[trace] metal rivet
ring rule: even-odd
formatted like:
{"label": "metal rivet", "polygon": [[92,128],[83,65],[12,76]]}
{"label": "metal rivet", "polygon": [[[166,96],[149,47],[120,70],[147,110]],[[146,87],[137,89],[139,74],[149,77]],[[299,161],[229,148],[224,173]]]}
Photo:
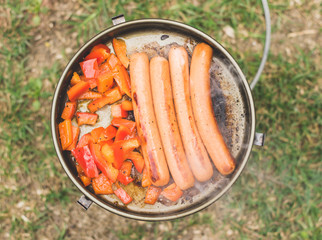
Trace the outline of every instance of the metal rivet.
{"label": "metal rivet", "polygon": [[112,21],[113,25],[117,25],[126,21],[124,15],[122,14],[117,16],[112,17]]}
{"label": "metal rivet", "polygon": [[265,136],[265,134],[263,133],[258,133],[256,132],[255,134],[254,145],[260,146],[264,146]]}
{"label": "metal rivet", "polygon": [[83,194],[77,202],[78,204],[82,206],[85,210],[89,210],[88,209],[91,205],[93,202],[94,201],[92,201],[84,195]]}

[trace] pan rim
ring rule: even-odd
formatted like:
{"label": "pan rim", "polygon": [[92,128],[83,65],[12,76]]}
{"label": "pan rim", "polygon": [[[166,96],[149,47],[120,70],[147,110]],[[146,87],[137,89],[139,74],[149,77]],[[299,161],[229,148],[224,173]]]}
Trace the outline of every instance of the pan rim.
{"label": "pan rim", "polygon": [[[250,87],[245,77],[238,64],[225,48],[213,38],[201,31],[184,23],[172,20],[152,18],[148,18],[144,19],[141,19],[125,22],[111,27],[104,30],[85,43],[75,54],[67,64],[56,86],[51,108],[51,133],[56,153],[65,172],[79,190],[89,199],[104,209],[120,216],[137,220],[152,221],[158,221],[171,220],[184,217],[200,211],[208,207],[224,195],[236,181],[241,174],[247,163],[252,149],[255,133],[255,107]],[[55,116],[60,91],[64,80],[68,72],[77,59],[91,44],[109,33],[128,26],[142,24],[142,23],[153,24],[166,24],[181,28],[185,31],[192,31],[201,38],[206,40],[221,51],[232,63],[241,79],[249,102],[251,116],[250,117],[251,121],[249,143],[244,158],[241,163],[239,168],[235,174],[230,180],[228,184],[214,197],[197,206],[185,211],[178,213],[161,214],[160,216],[151,216],[135,214],[131,212],[125,212],[126,210],[115,207],[113,208],[105,203],[80,184],[70,171],[59,148],[58,137],[56,133]]]}

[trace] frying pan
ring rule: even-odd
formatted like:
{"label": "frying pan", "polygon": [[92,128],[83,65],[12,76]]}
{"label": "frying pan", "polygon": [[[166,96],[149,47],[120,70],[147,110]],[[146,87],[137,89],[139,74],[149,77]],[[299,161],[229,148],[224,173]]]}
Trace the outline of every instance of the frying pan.
{"label": "frying pan", "polygon": [[[175,21],[159,19],[143,19],[125,22],[124,15],[112,18],[114,26],[103,31],[87,42],[75,55],[67,65],[57,85],[52,103],[51,122],[52,136],[56,152],[62,166],[71,180],[84,195],[77,202],[86,209],[94,202],[103,208],[116,214],[133,219],[154,221],[175,219],[194,213],[203,209],[218,200],[235,182],[244,168],[250,155],[253,144],[264,145],[264,134],[255,133],[255,109],[250,87],[237,63],[227,51],[215,40],[206,34],[188,25]],[[236,170],[228,176],[223,176],[214,168],[214,176],[205,183],[196,182],[194,187],[186,191],[179,201],[175,205],[163,200],[153,205],[144,204],[145,189],[131,182],[125,189],[135,200],[125,207],[114,195],[95,195],[91,187],[84,187],[78,176],[73,158],[69,151],[62,151],[58,131],[58,124],[62,121],[60,117],[67,99],[67,90],[73,72],[80,71],[79,64],[95,45],[103,43],[113,49],[111,43],[114,37],[126,40],[128,56],[137,51],[144,51],[151,57],[155,55],[167,56],[170,47],[175,44],[184,46],[187,50],[190,58],[194,47],[197,43],[204,42],[210,45],[214,50],[211,69],[211,95],[213,102],[213,107],[220,130],[236,162]],[[109,105],[98,111],[99,119],[103,119],[95,127],[101,126],[105,127],[109,125],[111,118]],[[88,126],[81,126],[81,135],[91,131],[94,127]],[[266,58],[269,44],[267,40],[265,47],[264,56],[260,68],[264,65]],[[80,111],[86,111],[86,101],[78,106]],[[259,69],[258,78],[261,70]]]}

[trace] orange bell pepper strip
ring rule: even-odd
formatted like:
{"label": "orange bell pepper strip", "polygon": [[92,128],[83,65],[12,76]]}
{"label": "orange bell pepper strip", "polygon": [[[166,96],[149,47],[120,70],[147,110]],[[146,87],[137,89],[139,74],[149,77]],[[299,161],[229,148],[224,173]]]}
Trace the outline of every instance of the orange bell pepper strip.
{"label": "orange bell pepper strip", "polygon": [[124,40],[120,39],[113,38],[113,47],[116,54],[119,59],[125,68],[128,68],[129,62],[129,60],[127,56],[126,55],[126,44]]}
{"label": "orange bell pepper strip", "polygon": [[115,81],[119,87],[122,94],[124,93],[131,97],[130,82],[130,78],[128,73],[124,66],[120,65],[117,65],[113,70],[113,76]]}
{"label": "orange bell pepper strip", "polygon": [[91,52],[95,51],[100,48],[101,48],[105,49],[109,54],[110,52],[110,51],[109,47],[104,44],[99,44],[95,45],[92,49]]}
{"label": "orange bell pepper strip", "polygon": [[112,139],[116,136],[117,130],[116,128],[111,125],[110,125],[104,129],[101,133],[98,141],[100,142],[101,141],[107,141]]}
{"label": "orange bell pepper strip", "polygon": [[119,127],[116,134],[115,139],[115,141],[125,140],[130,138],[131,134],[131,130],[125,126],[123,125]]}
{"label": "orange bell pepper strip", "polygon": [[97,78],[97,77],[99,73],[99,69],[97,61],[97,59],[90,59],[79,63],[85,77],[85,78],[89,79],[93,78]]}
{"label": "orange bell pepper strip", "polygon": [[125,176],[130,176],[132,167],[133,166],[132,162],[128,161],[124,161],[119,171],[121,173]]}
{"label": "orange bell pepper strip", "polygon": [[59,131],[61,143],[62,149],[65,150],[71,145],[73,141],[72,127],[71,120],[69,119],[67,119],[65,120],[59,124]]}
{"label": "orange bell pepper strip", "polygon": [[120,142],[114,142],[112,146],[112,147],[114,154],[114,160],[113,165],[116,169],[120,169],[125,159],[124,157],[123,144]]}
{"label": "orange bell pepper strip", "polygon": [[90,150],[92,154],[94,161],[96,165],[102,172],[106,177],[113,182],[115,182],[117,178],[119,173],[118,170],[113,167],[112,164],[107,161],[104,157],[100,149],[101,148],[99,144],[90,143],[89,146],[90,146]]}
{"label": "orange bell pepper strip", "polygon": [[90,89],[95,89],[93,88],[97,87],[97,78],[87,78],[83,75],[80,76],[81,81],[88,82],[90,86]]}
{"label": "orange bell pepper strip", "polygon": [[80,82],[73,86],[67,91],[67,95],[68,95],[70,101],[72,102],[77,100],[79,96],[80,96],[84,93],[89,90],[90,86],[88,82],[80,81]]}
{"label": "orange bell pepper strip", "polygon": [[90,125],[94,125],[96,122],[98,118],[98,115],[94,113],[81,112],[77,112],[76,115],[77,122],[79,126],[86,124]]}
{"label": "orange bell pepper strip", "polygon": [[80,131],[81,130],[77,127],[72,125],[72,131],[73,139],[72,144],[67,147],[66,150],[72,151],[70,150],[72,150],[76,147]]}
{"label": "orange bell pepper strip", "polygon": [[107,143],[105,144],[101,147],[101,151],[103,155],[107,162],[112,163],[115,161],[114,152],[112,146],[112,144]]}
{"label": "orange bell pepper strip", "polygon": [[106,60],[109,56],[110,54],[105,48],[99,47],[94,47],[91,51],[85,58],[84,60],[96,59],[98,64],[100,64]]}
{"label": "orange bell pepper strip", "polygon": [[157,187],[151,186],[149,186],[149,187],[146,194],[144,203],[154,205],[156,201],[157,201],[159,196],[162,191],[162,189]]}
{"label": "orange bell pepper strip", "polygon": [[129,196],[123,188],[119,187],[118,189],[114,191],[115,195],[125,204],[128,204],[133,200],[131,196]]}
{"label": "orange bell pepper strip", "polygon": [[85,134],[80,138],[80,139],[77,144],[76,148],[79,148],[89,144],[89,143],[94,142],[94,140],[91,134],[89,133]]}
{"label": "orange bell pepper strip", "polygon": [[142,187],[147,187],[151,185],[152,183],[150,176],[146,167],[145,167],[143,171],[142,182],[142,184],[141,182]]}
{"label": "orange bell pepper strip", "polygon": [[95,112],[99,109],[103,107],[108,104],[111,104],[121,99],[122,97],[117,87],[114,88],[109,90],[108,90],[103,97],[95,100],[91,102],[87,105],[87,107],[91,112]]}
{"label": "orange bell pepper strip", "polygon": [[99,141],[98,143],[101,147],[101,148],[106,144],[107,144],[111,146],[112,145],[114,141],[111,139],[112,140],[103,141]]}
{"label": "orange bell pepper strip", "polygon": [[133,132],[136,126],[136,122],[130,120],[119,118],[113,118],[111,122],[112,125],[118,127],[122,126],[122,125],[128,128]]}
{"label": "orange bell pepper strip", "polygon": [[111,106],[111,114],[113,118],[126,118],[128,115],[127,111],[123,110],[121,104],[115,104]]}
{"label": "orange bell pepper strip", "polygon": [[123,151],[126,154],[130,152],[139,147],[140,147],[140,142],[139,144],[138,138],[133,138],[129,139],[120,141],[117,141],[122,145]]}
{"label": "orange bell pepper strip", "polygon": [[93,136],[94,143],[97,143],[99,140],[101,134],[104,130],[104,129],[103,127],[99,127],[94,129],[91,131],[92,138]]}
{"label": "orange bell pepper strip", "polygon": [[104,93],[105,96],[110,99],[110,104],[111,104],[121,99],[122,99],[122,95],[119,88],[117,86],[109,90]]}
{"label": "orange bell pepper strip", "polygon": [[76,71],[75,73],[74,71],[73,76],[70,83],[71,85],[72,86],[73,86],[80,82],[81,81],[80,77]]}
{"label": "orange bell pepper strip", "polygon": [[145,164],[143,156],[138,152],[135,152],[133,151],[126,154],[126,159],[128,159],[132,161],[135,167],[139,173],[142,173],[143,169]]}
{"label": "orange bell pepper strip", "polygon": [[76,168],[78,173],[78,177],[80,178],[84,185],[86,187],[91,184],[91,178],[87,177],[84,172],[80,165],[78,164],[77,163]]}
{"label": "orange bell pepper strip", "polygon": [[78,100],[90,100],[90,99],[92,100],[100,98],[103,96],[101,93],[93,91],[88,91],[84,93],[78,97]]}
{"label": "orange bell pepper strip", "polygon": [[101,173],[99,176],[92,179],[92,186],[94,190],[95,194],[112,194],[114,193],[112,188],[112,184],[109,180],[105,175]]}
{"label": "orange bell pepper strip", "polygon": [[181,197],[183,193],[181,189],[174,183],[162,190],[161,195],[170,200],[171,201],[175,202],[176,201]]}
{"label": "orange bell pepper strip", "polygon": [[86,146],[78,148],[73,149],[72,152],[73,155],[78,163],[82,168],[84,172],[87,177],[93,178],[98,176],[98,170],[94,161],[94,158],[87,144]]}
{"label": "orange bell pepper strip", "polygon": [[110,70],[113,71],[117,65],[122,65],[122,64],[119,59],[115,56],[116,55],[112,53],[107,60],[107,64]]}
{"label": "orange bell pepper strip", "polygon": [[108,68],[105,70],[100,71],[100,72],[97,78],[97,88],[98,92],[103,93],[110,89],[113,85],[114,81],[113,80],[113,75],[110,69]]}
{"label": "orange bell pepper strip", "polygon": [[65,120],[68,119],[72,119],[76,111],[77,105],[76,101],[74,102],[67,102],[65,105],[65,107],[62,113],[61,118]]}
{"label": "orange bell pepper strip", "polygon": [[122,100],[121,106],[124,111],[133,111],[133,106],[132,102],[128,100],[124,100],[123,102]]}

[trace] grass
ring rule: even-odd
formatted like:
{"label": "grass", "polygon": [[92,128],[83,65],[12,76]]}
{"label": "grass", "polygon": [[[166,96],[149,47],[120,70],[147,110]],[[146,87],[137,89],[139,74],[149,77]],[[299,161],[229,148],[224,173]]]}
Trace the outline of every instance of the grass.
{"label": "grass", "polygon": [[[53,18],[62,4],[59,0],[53,6],[44,4],[41,0],[4,1],[0,9],[0,16],[4,18],[0,25],[1,42],[0,49],[0,132],[1,194],[0,233],[1,239],[34,239],[43,236],[56,239],[77,239],[74,229],[80,234],[109,236],[116,239],[154,239],[158,237],[162,239],[189,238],[196,236],[196,231],[205,232],[209,238],[254,239],[321,239],[321,142],[322,108],[321,81],[319,61],[320,47],[308,48],[295,42],[291,56],[282,55],[283,46],[273,45],[263,76],[253,92],[257,113],[256,131],[267,133],[267,141],[263,148],[255,148],[245,170],[230,192],[211,208],[186,218],[162,223],[141,223],[120,218],[113,215],[102,215],[102,210],[94,208],[84,215],[72,209],[79,192],[70,182],[58,162],[51,142],[49,116],[53,91],[65,64],[71,55],[66,53],[63,47],[54,50],[66,58],[56,61],[49,58],[50,66],[42,67],[36,75],[29,62],[36,61],[38,56],[31,55],[37,46],[34,36],[43,26],[42,22],[48,14]],[[111,25],[111,17],[123,13],[127,20],[150,17],[171,19],[187,23],[209,34],[222,43],[233,55],[249,80],[254,76],[260,60],[261,50],[255,46],[263,44],[263,20],[259,1],[171,1],[105,1],[101,0],[91,1],[80,0],[68,5],[70,17],[55,19],[55,24],[61,28],[54,30],[70,36],[76,32],[74,43],[71,47],[73,52],[95,34]],[[284,25],[289,14],[294,14],[295,9],[308,18],[316,7],[313,3],[292,7],[288,2],[278,1],[270,4],[274,24],[273,33],[287,35],[288,29]],[[95,227],[79,226],[80,215],[89,221],[96,218],[102,221]],[[235,30],[235,39],[228,38],[221,29],[229,25]],[[106,229],[104,221],[109,221],[110,228]]]}

